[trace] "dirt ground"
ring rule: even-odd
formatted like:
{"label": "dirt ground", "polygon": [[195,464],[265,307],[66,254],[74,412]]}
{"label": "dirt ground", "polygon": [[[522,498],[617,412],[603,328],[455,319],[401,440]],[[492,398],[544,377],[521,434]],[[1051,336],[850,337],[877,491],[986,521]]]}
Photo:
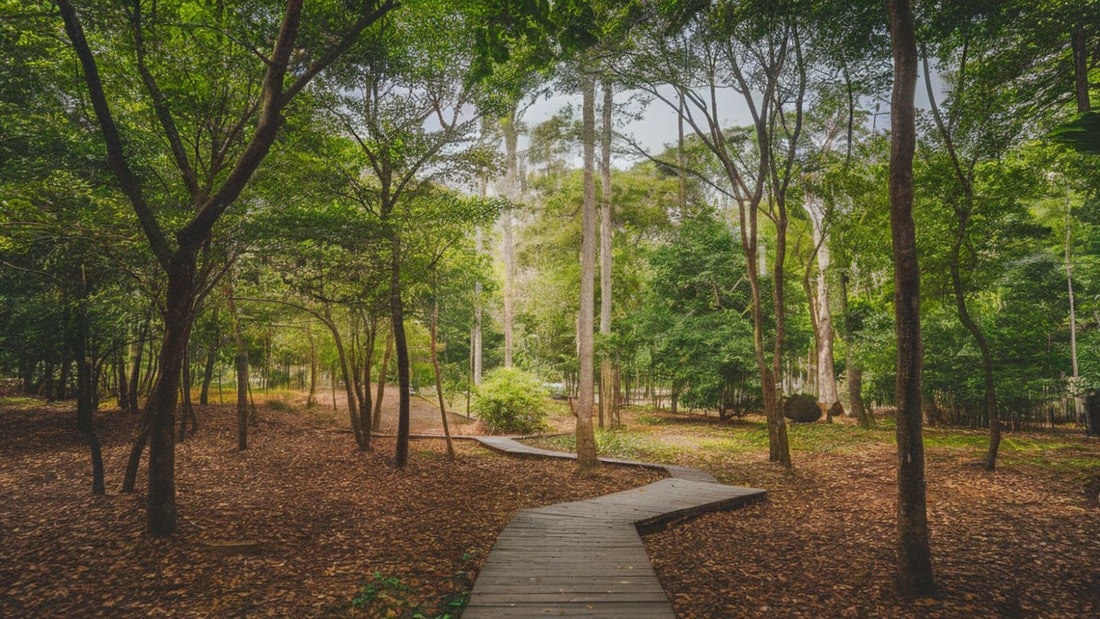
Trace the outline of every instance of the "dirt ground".
{"label": "dirt ground", "polygon": [[[456,616],[485,555],[516,509],[593,496],[653,481],[655,472],[604,467],[595,476],[579,479],[565,461],[511,460],[459,440],[459,461],[448,463],[441,439],[414,441],[411,466],[402,473],[392,467],[393,439],[376,439],[373,453],[356,452],[343,412],[333,412],[328,398],[308,413],[297,412],[295,396],[285,396],[261,408],[249,451],[237,453],[230,405],[200,409],[201,432],[177,448],[180,533],[167,541],[144,536],[142,496],[116,493],[136,419],[118,412],[96,415],[107,461],[109,496],[91,497],[87,448],[73,428],[72,408],[34,404],[0,409],[0,617],[172,616],[223,617],[375,616],[379,617]],[[895,453],[889,427],[866,432],[842,425],[791,428],[795,470],[789,473],[767,461],[758,418],[721,422],[690,415],[630,411],[623,419],[634,430],[615,439],[651,460],[700,467],[727,483],[767,488],[769,500],[732,512],[702,516],[645,538],[650,555],[678,615],[684,618],[769,617],[1100,617],[1100,442],[1075,433],[1008,433],[997,473],[981,470],[982,434],[928,429],[928,493],[933,565],[940,593],[935,599],[903,600],[894,592]],[[434,434],[440,431],[439,411],[425,398],[413,398],[413,433]],[[479,433],[479,425],[453,415],[455,433]],[[390,392],[382,431],[392,430],[395,392]]]}
{"label": "dirt ground", "polygon": [[[118,494],[124,462],[138,420],[120,412],[97,413],[97,430],[105,450],[108,496],[91,496],[88,449],[75,428],[72,407],[31,403],[16,407],[0,407],[0,617],[124,617],[147,616],[203,617],[440,616],[460,608],[476,573],[500,531],[518,509],[592,497],[644,484],[659,478],[653,471],[607,467],[580,480],[570,463],[507,458],[460,440],[457,462],[448,462],[441,439],[414,440],[405,472],[392,467],[393,439],[376,439],[374,452],[358,453],[351,436],[327,413],[303,414],[278,403],[260,407],[247,452],[236,452],[234,413],[229,405],[199,408],[200,433],[177,447],[177,485],[180,532],[168,540],[153,540],[144,534],[143,479],[135,496]],[[421,408],[413,431],[430,431]]]}
{"label": "dirt ground", "polygon": [[[684,451],[674,460],[712,471],[724,482],[768,489],[768,500],[733,512],[708,515],[645,538],[660,579],[681,618],[748,617],[999,617],[1100,618],[1100,510],[1097,506],[1100,442],[1079,435],[1009,433],[997,472],[982,470],[985,435],[963,431],[974,447],[927,447],[928,510],[934,575],[940,591],[936,599],[902,600],[895,591],[896,453],[887,428],[865,441],[845,441],[842,448],[823,449],[808,442],[816,435],[793,428],[795,470],[789,474],[767,460],[767,449],[737,454],[716,450]],[[667,417],[653,431],[674,443],[685,435],[702,438],[737,432],[739,422],[712,425],[710,430]],[[943,430],[925,432],[936,437]]]}

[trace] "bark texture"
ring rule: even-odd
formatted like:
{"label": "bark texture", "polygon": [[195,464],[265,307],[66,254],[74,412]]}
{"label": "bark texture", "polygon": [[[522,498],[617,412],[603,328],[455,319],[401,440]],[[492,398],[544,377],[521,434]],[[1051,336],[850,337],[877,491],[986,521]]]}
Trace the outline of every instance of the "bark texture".
{"label": "bark texture", "polygon": [[897,519],[897,574],[899,590],[906,596],[926,596],[935,592],[931,561],[926,503],[925,462],[921,420],[921,390],[922,356],[920,321],[920,282],[916,249],[915,226],[912,215],[913,195],[913,176],[912,165],[916,142],[914,98],[918,63],[912,11],[908,0],[888,0],[895,75],[891,104],[891,145],[889,175],[890,213],[895,285],[894,299],[897,346],[896,397],[897,484],[898,494]]}

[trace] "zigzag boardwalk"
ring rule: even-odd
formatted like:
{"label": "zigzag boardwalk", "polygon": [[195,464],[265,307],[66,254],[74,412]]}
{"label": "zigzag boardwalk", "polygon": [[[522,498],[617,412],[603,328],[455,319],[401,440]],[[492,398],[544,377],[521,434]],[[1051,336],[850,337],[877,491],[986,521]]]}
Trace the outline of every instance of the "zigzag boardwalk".
{"label": "zigzag boardwalk", "polygon": [[[639,533],[659,530],[675,520],[708,512],[728,510],[766,497],[763,490],[718,484],[711,475],[694,469],[601,458],[603,462],[667,469],[672,477],[642,487],[589,500],[565,503],[518,512],[494,545],[476,581],[463,618],[556,616],[674,618],[674,611],[650,563]],[[511,454],[575,459],[574,454],[537,449],[502,437],[476,437],[479,442],[491,448]]]}

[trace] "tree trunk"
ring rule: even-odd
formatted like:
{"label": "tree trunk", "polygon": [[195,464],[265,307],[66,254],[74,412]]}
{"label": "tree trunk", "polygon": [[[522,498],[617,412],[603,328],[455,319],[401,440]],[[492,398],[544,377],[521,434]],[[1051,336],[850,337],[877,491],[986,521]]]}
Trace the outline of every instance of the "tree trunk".
{"label": "tree trunk", "polygon": [[208,346],[205,362],[200,393],[200,405],[205,406],[209,405],[209,389],[212,382],[217,355],[217,342],[215,341]]}
{"label": "tree trunk", "polygon": [[952,246],[950,258],[950,270],[957,311],[961,322],[973,338],[979,349],[982,361],[984,400],[990,424],[990,440],[985,463],[985,470],[994,472],[1001,438],[1001,430],[996,397],[991,350],[983,331],[970,314],[966,301],[966,294],[963,288],[960,270],[960,259],[961,247],[966,235],[968,215],[960,213],[957,208],[958,226],[955,240]]}
{"label": "tree trunk", "polygon": [[181,414],[180,419],[178,441],[182,443],[186,439],[188,422],[191,424],[191,432],[192,436],[197,432],[198,426],[197,417],[191,399],[191,386],[192,378],[190,369],[190,344],[188,344],[185,353],[185,357],[182,367],[182,373],[180,389],[181,395]]}
{"label": "tree trunk", "polygon": [[1073,284],[1073,276],[1072,211],[1067,197],[1064,242],[1064,258],[1068,297],[1069,311],[1069,325],[1071,368],[1070,392],[1074,402],[1075,419],[1079,424],[1083,419],[1089,436],[1095,435],[1092,417],[1085,414],[1084,402],[1079,371],[1077,339],[1076,308]]}
{"label": "tree trunk", "polygon": [[399,230],[392,231],[391,275],[391,318],[397,363],[399,392],[398,423],[397,442],[395,452],[395,465],[402,470],[407,464],[410,433],[410,361],[403,318],[403,308],[400,275],[401,253],[401,239]]}
{"label": "tree trunk", "polygon": [[439,362],[438,363],[437,344],[438,310],[438,299],[433,299],[433,307],[430,332],[430,349],[435,381],[435,385],[439,403],[442,424],[446,441],[448,456],[451,461],[455,460],[455,452],[449,428]]}
{"label": "tree trunk", "polygon": [[916,142],[914,99],[918,60],[912,11],[908,0],[888,0],[894,64],[894,81],[891,105],[891,145],[889,177],[891,228],[895,283],[894,300],[897,347],[896,390],[896,440],[898,448],[897,574],[900,593],[907,596],[925,596],[933,594],[936,589],[932,571],[926,504],[925,469],[921,417],[921,391],[922,357],[920,319],[920,276],[917,258],[914,220],[912,216],[913,196],[913,158]]}
{"label": "tree trunk", "polygon": [[174,417],[182,365],[193,320],[194,281],[198,243],[181,245],[171,258],[167,271],[168,278],[164,322],[165,331],[158,363],[158,377],[150,394],[149,462],[148,467],[149,486],[147,498],[147,530],[154,537],[167,537],[177,530],[174,464],[175,448]]}
{"label": "tree trunk", "polygon": [[140,372],[142,361],[142,356],[145,345],[145,340],[148,338],[149,328],[148,320],[143,325],[139,333],[139,337],[136,343],[131,345],[132,354],[131,357],[131,368],[128,389],[128,410],[135,412],[141,411],[139,404],[139,398]]}
{"label": "tree trunk", "polygon": [[[332,334],[337,354],[337,361],[344,383],[350,422],[356,443],[360,451],[370,451],[370,429],[361,427],[357,404],[357,398],[355,393],[353,380],[349,366],[347,352],[341,335],[338,326],[332,318],[329,310],[326,306],[324,322]],[[333,383],[334,404],[335,406],[335,384],[337,379],[334,372],[332,379]]]}
{"label": "tree trunk", "polygon": [[810,215],[816,252],[817,270],[815,280],[816,286],[812,292],[807,285],[807,292],[810,303],[816,348],[817,386],[818,401],[829,411],[839,399],[834,364],[834,335],[828,278],[828,271],[831,264],[831,258],[828,245],[825,241],[825,215],[820,200],[816,196],[808,195],[805,201],[807,211]]}
{"label": "tree trunk", "polygon": [[595,227],[596,209],[594,170],[595,165],[594,156],[595,147],[594,78],[586,74],[581,77],[583,94],[582,114],[584,153],[584,199],[583,203],[580,299],[580,312],[578,322],[578,348],[579,384],[576,429],[576,443],[578,466],[582,472],[598,466],[596,445],[592,420],[594,393],[594,290],[596,235]]}
{"label": "tree trunk", "polygon": [[843,327],[840,331],[841,337],[845,345],[845,359],[849,400],[849,414],[855,416],[860,427],[869,428],[873,423],[873,418],[869,415],[862,397],[862,367],[854,349],[856,345],[851,319],[849,315],[848,293],[847,284],[848,278],[846,274],[842,274],[840,278],[840,289],[839,301],[843,318]]}
{"label": "tree trunk", "polygon": [[92,466],[93,477],[92,490],[93,495],[101,496],[105,494],[104,467],[100,445],[93,426],[93,416],[96,409],[96,399],[95,360],[89,357],[88,342],[90,336],[87,313],[83,303],[73,311],[73,319],[76,324],[72,325],[70,333],[73,355],[76,359],[77,381],[77,427],[88,442]]}
{"label": "tree trunk", "polygon": [[[603,101],[602,112],[601,150],[600,251],[600,281],[601,293],[600,316],[600,333],[606,344],[611,335],[612,287],[612,196],[610,163],[611,157],[613,93],[610,80],[605,76],[602,81]],[[617,407],[617,394],[615,388],[615,366],[612,352],[605,349],[601,362],[600,394],[599,405],[599,424],[602,429],[606,422],[614,425]]]}
{"label": "tree trunk", "polygon": [[68,398],[70,377],[72,362],[69,351],[63,347],[61,354],[61,360],[59,370],[59,378],[55,387],[56,391],[49,399],[59,401],[63,401]]}
{"label": "tree trunk", "polygon": [[367,333],[367,340],[363,346],[361,375],[362,379],[362,388],[356,391],[361,394],[359,406],[360,425],[368,436],[371,431],[372,396],[371,391],[371,374],[373,363],[374,348],[376,340],[377,328],[377,319],[372,317]]}
{"label": "tree trunk", "polygon": [[394,338],[392,327],[387,337],[386,346],[380,366],[371,427],[374,431],[378,431],[380,428],[382,412],[382,406],[385,390],[386,381],[388,377],[388,367],[394,346]]}
{"label": "tree trunk", "polygon": [[232,324],[232,333],[235,349],[236,399],[236,408],[238,451],[243,451],[247,450],[248,420],[249,409],[248,404],[249,368],[248,348],[243,336],[240,321],[240,317],[235,304],[233,289],[231,285],[227,285],[225,294]]}
{"label": "tree trunk", "polygon": [[128,387],[126,365],[123,357],[123,353],[120,349],[114,356],[114,362],[117,384],[116,395],[118,408],[123,411],[128,410],[129,403],[128,394]]}
{"label": "tree trunk", "polygon": [[311,329],[307,327],[307,335],[309,343],[309,356],[310,366],[309,389],[307,397],[307,408],[312,407],[316,404],[316,395],[318,383],[319,367],[319,357],[317,353],[315,340]]}
{"label": "tree trunk", "polygon": [[1078,113],[1090,112],[1091,106],[1089,91],[1088,40],[1084,23],[1080,23],[1074,29],[1071,35],[1071,43],[1074,66],[1075,99]]}
{"label": "tree trunk", "polygon": [[[478,280],[474,282],[474,311],[471,332],[470,344],[471,350],[470,356],[471,366],[471,379],[474,385],[480,386],[482,382],[483,358],[482,333],[482,322],[483,310],[482,306],[483,286],[482,281]],[[475,233],[476,252],[480,257],[482,250],[482,233],[479,226]],[[481,198],[485,198],[486,188],[483,182],[481,188]]]}
{"label": "tree trunk", "polygon": [[505,195],[510,203],[502,215],[502,247],[504,272],[503,293],[503,303],[504,367],[512,368],[513,338],[514,286],[514,251],[512,209],[518,202],[518,126],[518,101],[512,107],[508,116],[502,124],[505,143]]}

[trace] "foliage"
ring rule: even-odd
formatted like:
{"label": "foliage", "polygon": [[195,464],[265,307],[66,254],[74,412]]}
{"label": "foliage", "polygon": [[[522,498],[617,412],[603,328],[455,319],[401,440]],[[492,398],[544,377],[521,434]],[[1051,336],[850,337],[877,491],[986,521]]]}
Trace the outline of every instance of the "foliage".
{"label": "foliage", "polygon": [[820,419],[822,415],[821,407],[818,404],[816,396],[809,394],[795,394],[788,397],[784,405],[784,414],[786,418],[796,423],[811,423]]}
{"label": "foliage", "polygon": [[548,394],[536,376],[515,368],[497,368],[488,374],[475,395],[471,408],[492,432],[526,434],[534,433],[544,428],[546,415],[544,407]]}

